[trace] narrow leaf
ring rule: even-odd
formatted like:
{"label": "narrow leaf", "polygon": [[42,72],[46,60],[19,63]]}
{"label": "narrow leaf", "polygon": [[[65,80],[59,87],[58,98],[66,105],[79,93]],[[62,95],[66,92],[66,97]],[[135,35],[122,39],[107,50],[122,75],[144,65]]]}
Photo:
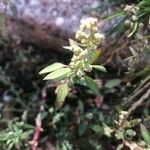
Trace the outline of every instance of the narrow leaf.
{"label": "narrow leaf", "polygon": [[63,46],[63,48],[68,50],[72,51],[72,47],[70,46]]}
{"label": "narrow leaf", "polygon": [[140,128],[142,136],[145,142],[149,145],[150,145],[150,134],[149,134],[147,129],[146,128],[143,124],[140,124]]}
{"label": "narrow leaf", "polygon": [[71,39],[69,39],[69,43],[72,48],[79,48],[80,50],[80,47],[77,42]]}
{"label": "narrow leaf", "polygon": [[103,20],[106,21],[112,19],[119,16],[124,16],[125,14],[123,11],[121,12],[117,12],[113,14],[110,16],[109,16]]}
{"label": "narrow leaf", "polygon": [[98,86],[94,80],[88,76],[85,77],[86,86],[87,86],[92,90],[95,95],[99,95],[99,90]]}
{"label": "narrow leaf", "polygon": [[69,68],[63,68],[59,69],[47,75],[44,79],[45,80],[53,80],[59,78],[63,76],[65,76],[71,72],[71,69]]}
{"label": "narrow leaf", "polygon": [[68,95],[68,84],[66,83],[59,85],[56,90],[57,96],[56,103],[57,107],[61,107],[63,104],[67,95]]}
{"label": "narrow leaf", "polygon": [[51,72],[61,68],[65,67],[65,65],[61,63],[55,63],[53,64],[52,64],[46,67],[39,72],[39,74],[42,74]]}
{"label": "narrow leaf", "polygon": [[77,45],[76,41],[75,41],[71,39],[69,39],[69,41],[70,45],[74,46],[78,46]]}
{"label": "narrow leaf", "polygon": [[103,72],[107,72],[105,67],[104,67],[100,65],[91,65],[92,67],[93,68]]}

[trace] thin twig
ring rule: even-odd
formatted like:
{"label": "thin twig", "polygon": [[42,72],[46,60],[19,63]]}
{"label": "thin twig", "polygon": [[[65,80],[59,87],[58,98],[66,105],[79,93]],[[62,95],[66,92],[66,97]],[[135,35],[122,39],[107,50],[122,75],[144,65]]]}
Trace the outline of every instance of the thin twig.
{"label": "thin twig", "polygon": [[41,102],[38,115],[37,114],[36,121],[36,125],[34,130],[34,134],[32,140],[31,142],[30,140],[31,148],[33,150],[37,150],[38,143],[41,133],[43,130],[42,125],[41,114],[44,110],[44,107],[46,100],[47,95],[46,92],[47,87],[44,87],[42,91],[42,95]]}
{"label": "thin twig", "polygon": [[135,109],[140,106],[143,101],[148,98],[149,98],[150,94],[150,89],[147,89],[149,90],[145,93],[147,94],[145,94],[137,101],[133,104],[131,106],[128,110],[128,114],[126,115],[125,120],[126,120]]}
{"label": "thin twig", "polygon": [[150,76],[149,76],[143,80],[139,86],[135,89],[133,93],[135,93],[140,89],[149,81],[150,81]]}
{"label": "thin twig", "polygon": [[135,90],[137,91],[132,93],[136,93],[134,94],[128,99],[126,103],[129,105],[130,105],[130,104],[133,100],[135,98],[149,87],[150,87],[150,82],[147,83],[147,84],[142,87],[141,85],[140,88],[138,87],[139,90]]}
{"label": "thin twig", "polygon": [[57,83],[58,82],[48,82],[43,89],[41,93],[42,93],[41,96],[42,94],[41,98],[41,102],[40,104],[39,113],[37,115],[36,119],[36,123],[33,136],[32,141],[30,141],[31,147],[32,150],[37,150],[38,146],[38,142],[40,138],[41,133],[43,130],[42,126],[41,113],[44,112],[45,108],[44,106],[46,101],[47,96],[47,92],[46,92],[48,88],[56,87]]}

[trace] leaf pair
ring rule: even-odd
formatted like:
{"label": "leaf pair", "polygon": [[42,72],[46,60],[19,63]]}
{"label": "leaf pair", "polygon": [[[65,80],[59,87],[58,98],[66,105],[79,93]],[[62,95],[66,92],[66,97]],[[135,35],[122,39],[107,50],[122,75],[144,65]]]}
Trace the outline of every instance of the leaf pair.
{"label": "leaf pair", "polygon": [[48,80],[61,79],[68,75],[70,72],[71,74],[71,69],[66,67],[66,65],[59,63],[55,63],[46,67],[38,73],[41,74],[49,73],[44,79],[44,80]]}

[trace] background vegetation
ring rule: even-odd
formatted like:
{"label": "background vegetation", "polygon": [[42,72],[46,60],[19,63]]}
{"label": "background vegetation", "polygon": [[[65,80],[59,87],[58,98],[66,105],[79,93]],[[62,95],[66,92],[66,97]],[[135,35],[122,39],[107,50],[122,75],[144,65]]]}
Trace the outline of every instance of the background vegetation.
{"label": "background vegetation", "polygon": [[[77,84],[70,90],[69,95],[66,99],[64,105],[60,108],[55,107],[55,102],[56,96],[54,91],[59,83],[52,81],[42,81],[42,77],[38,73],[43,67],[54,62],[61,62],[68,65],[70,59],[70,55],[64,54],[54,51],[38,49],[32,46],[26,45],[19,45],[7,36],[7,30],[5,24],[5,13],[0,16],[1,27],[0,34],[1,37],[0,42],[0,150],[12,150],[29,149],[36,150],[38,146],[41,150],[54,148],[62,150],[119,150],[123,149],[150,150],[150,65],[149,61],[150,55],[149,39],[150,7],[150,0],[118,0],[108,1],[104,0],[102,5],[96,9],[97,17],[104,12],[101,18],[107,23],[113,23],[113,27],[108,29],[105,36],[107,43],[104,42],[102,47],[103,51],[101,55],[105,56],[98,62],[106,66],[107,72],[94,71],[89,74],[98,84],[100,93],[100,97],[96,98],[94,94],[87,87]],[[111,12],[107,10],[111,7]]]}

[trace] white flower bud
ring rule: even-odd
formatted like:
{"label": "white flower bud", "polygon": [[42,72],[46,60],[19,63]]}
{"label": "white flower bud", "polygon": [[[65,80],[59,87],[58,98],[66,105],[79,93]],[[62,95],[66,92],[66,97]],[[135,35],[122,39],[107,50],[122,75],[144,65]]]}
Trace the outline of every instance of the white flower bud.
{"label": "white flower bud", "polygon": [[79,55],[80,59],[82,59],[86,58],[86,57],[88,53],[88,52],[89,51],[86,50],[82,51],[83,52]]}
{"label": "white flower bud", "polygon": [[131,25],[131,21],[129,20],[125,20],[125,25],[129,27]]}
{"label": "white flower bud", "polygon": [[93,27],[92,30],[93,32],[97,32],[98,31],[98,27],[96,26],[97,27]]}
{"label": "white flower bud", "polygon": [[78,30],[76,33],[75,37],[76,39],[80,39],[81,35],[80,32],[82,31]]}
{"label": "white flower bud", "polygon": [[104,35],[99,33],[95,33],[94,36],[95,39],[98,40],[104,39]]}
{"label": "white flower bud", "polygon": [[120,113],[123,115],[127,115],[129,113],[126,111],[121,111]]}
{"label": "white flower bud", "polygon": [[84,24],[81,23],[80,27],[80,31],[84,31],[85,29],[85,28]]}
{"label": "white flower bud", "polygon": [[73,63],[75,62],[71,62],[70,65],[71,68],[73,68],[75,64]]}
{"label": "white flower bud", "polygon": [[92,69],[93,68],[89,65],[86,65],[85,70],[85,71],[90,72]]}
{"label": "white flower bud", "polygon": [[138,17],[134,15],[133,14],[132,19],[133,21],[137,21],[138,19]]}
{"label": "white flower bud", "polygon": [[84,75],[83,71],[79,70],[78,69],[77,75],[78,77],[82,77]]}
{"label": "white flower bud", "polygon": [[81,42],[83,44],[85,44],[86,40],[84,39],[82,39]]}
{"label": "white flower bud", "polygon": [[77,63],[78,58],[74,55],[72,59],[70,60],[75,63],[76,61]]}
{"label": "white flower bud", "polygon": [[119,119],[122,120],[124,119],[124,115],[119,115]]}
{"label": "white flower bud", "polygon": [[139,27],[141,30],[144,26],[144,24],[142,23],[141,24],[140,22]]}
{"label": "white flower bud", "polygon": [[49,110],[50,113],[53,113],[54,112],[54,108],[52,106]]}
{"label": "white flower bud", "polygon": [[81,53],[81,49],[77,47],[77,48],[74,49],[74,53],[75,55],[79,55]]}
{"label": "white flower bud", "polygon": [[86,115],[87,119],[91,120],[93,118],[93,114],[91,113],[87,113]]}

